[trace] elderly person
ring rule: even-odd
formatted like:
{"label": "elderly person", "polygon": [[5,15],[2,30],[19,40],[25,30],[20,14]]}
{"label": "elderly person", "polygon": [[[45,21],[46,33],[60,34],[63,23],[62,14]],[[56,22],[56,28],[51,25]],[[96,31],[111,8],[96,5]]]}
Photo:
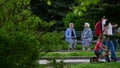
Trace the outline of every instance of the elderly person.
{"label": "elderly person", "polygon": [[90,46],[92,42],[93,37],[91,27],[90,29],[90,24],[86,22],[84,26],[84,29],[81,35],[82,42],[80,43],[82,43],[82,47],[84,47],[81,49],[85,50],[85,47],[88,47],[88,50],[90,50]]}
{"label": "elderly person", "polygon": [[66,41],[69,42],[69,50],[72,50],[76,48],[76,43],[77,43],[75,30],[74,28],[74,24],[72,22],[71,24],[70,22],[69,27],[66,31],[65,33]]}

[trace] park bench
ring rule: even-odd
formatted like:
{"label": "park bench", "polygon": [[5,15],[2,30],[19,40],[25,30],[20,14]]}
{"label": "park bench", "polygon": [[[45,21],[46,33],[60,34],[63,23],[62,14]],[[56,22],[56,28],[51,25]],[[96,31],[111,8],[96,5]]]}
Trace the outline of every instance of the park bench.
{"label": "park bench", "polygon": [[[77,43],[80,44],[81,42],[81,38],[80,40],[82,31],[76,31],[76,33]],[[97,38],[95,34],[95,31],[92,31],[93,35],[93,39],[92,43],[96,43],[97,42]],[[64,34],[65,36],[65,32],[64,30]]]}

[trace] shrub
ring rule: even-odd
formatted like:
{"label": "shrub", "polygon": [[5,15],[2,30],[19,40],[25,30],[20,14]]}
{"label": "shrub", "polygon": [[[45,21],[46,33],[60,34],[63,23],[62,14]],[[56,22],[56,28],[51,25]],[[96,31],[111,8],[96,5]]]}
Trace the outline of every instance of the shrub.
{"label": "shrub", "polygon": [[64,19],[63,17],[64,24],[66,29],[67,28],[69,27],[69,23],[71,22],[75,24],[74,25],[76,30],[80,30],[83,29],[83,23],[84,23],[82,19],[81,20],[80,16],[74,15],[74,14],[70,12],[71,13],[68,13],[65,17]]}
{"label": "shrub", "polygon": [[81,17],[77,15],[75,15],[75,14],[70,12],[70,13],[67,14],[65,18],[63,18],[64,24],[67,29],[69,27],[69,23],[72,22],[73,22],[76,30],[83,30],[84,28],[84,24],[85,22],[89,22],[90,23],[90,27],[94,30],[94,26],[96,22],[94,19],[93,17],[93,19],[89,17],[87,16],[89,15],[85,15]]}
{"label": "shrub", "polygon": [[[39,28],[38,23],[42,23],[43,24],[42,27],[48,27],[48,28],[55,22],[51,22],[48,24],[44,24],[47,23],[43,21],[31,13],[31,12],[28,5],[30,0],[6,0],[1,0],[0,3],[1,6],[0,7],[2,10],[0,12],[0,45],[0,67],[7,68],[36,68],[38,63],[39,62],[35,62],[38,60],[39,54],[44,48],[43,43],[40,42],[42,36],[41,32],[40,34],[36,33],[36,30]],[[46,41],[45,39],[43,42]]]}
{"label": "shrub", "polygon": [[[65,40],[62,39],[63,36],[63,33],[62,32],[56,32],[56,31],[55,32],[48,32],[48,33],[46,33],[42,36],[42,38],[44,42],[43,42],[44,46],[47,46],[45,48],[49,49],[47,51],[55,51],[55,50],[60,50],[60,49],[63,49],[65,46],[68,46],[66,45]],[[47,43],[47,44],[46,44]],[[45,50],[46,51],[46,50]]]}
{"label": "shrub", "polygon": [[[8,32],[7,26],[0,29],[0,41],[1,45],[0,48],[1,52],[0,50],[1,57],[0,55],[1,60],[0,58],[1,64],[0,62],[0,67],[9,68],[15,68],[19,67],[24,68],[28,67],[31,68],[35,67],[37,63],[36,64],[37,57],[38,59],[38,55],[37,51],[39,48],[40,44],[38,40],[37,39],[36,40],[37,36],[33,34],[35,33],[31,33],[29,32],[30,33],[15,31],[11,30],[11,32]],[[14,26],[13,24],[12,26]]]}

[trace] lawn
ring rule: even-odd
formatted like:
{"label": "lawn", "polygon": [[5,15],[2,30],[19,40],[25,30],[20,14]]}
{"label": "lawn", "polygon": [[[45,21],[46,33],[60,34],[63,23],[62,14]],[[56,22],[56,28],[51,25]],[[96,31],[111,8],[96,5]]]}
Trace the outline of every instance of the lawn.
{"label": "lawn", "polygon": [[[43,52],[39,54],[44,54],[43,57],[57,57],[55,58],[63,57],[64,58],[73,56],[72,57],[74,56],[75,58],[76,56],[79,57],[77,56],[82,57],[90,57],[95,56],[94,52],[90,51],[82,51],[78,52],[57,52],[59,53],[55,52],[51,52],[45,53]],[[120,52],[117,52],[117,56],[120,57]]]}
{"label": "lawn", "polygon": [[85,63],[77,64],[67,65],[66,68],[120,68],[120,63],[118,62],[113,62],[109,63],[105,62],[106,63]]}
{"label": "lawn", "polygon": [[58,67],[53,67],[56,65],[39,65],[38,68],[120,68],[120,63],[118,62],[103,62],[101,63],[86,63],[72,64],[66,64],[63,66],[62,66],[58,64]]}

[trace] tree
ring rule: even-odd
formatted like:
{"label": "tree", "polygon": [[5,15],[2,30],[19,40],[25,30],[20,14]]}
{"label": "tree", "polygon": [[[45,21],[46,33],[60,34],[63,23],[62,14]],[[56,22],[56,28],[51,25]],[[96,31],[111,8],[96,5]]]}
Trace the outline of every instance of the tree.
{"label": "tree", "polygon": [[120,19],[120,13],[119,15],[120,9],[120,1],[118,0],[112,0],[114,1],[110,0],[107,0],[102,2],[103,4],[102,8],[103,6],[103,11],[104,13],[103,14],[112,22],[118,23],[120,26],[119,21],[120,23],[119,17]]}
{"label": "tree", "polygon": [[94,15],[96,14],[93,15],[93,12],[92,14],[90,10],[91,8],[91,7],[97,4],[98,4],[99,0],[91,0],[93,1],[89,0],[76,0],[76,2],[77,4],[73,6],[73,11],[67,14],[65,18],[63,20],[66,28],[68,28],[68,24],[71,22],[73,22],[75,25],[75,29],[78,30],[83,30],[84,26],[83,26],[85,22],[89,22],[91,24],[91,28],[94,29],[94,25],[96,21],[96,16],[99,14]]}
{"label": "tree", "polygon": [[49,1],[52,3],[49,5],[47,4],[47,0],[31,0],[30,4],[32,12],[32,13],[36,15],[42,19],[48,22],[49,21],[55,20],[56,22],[54,26],[56,27],[60,27],[58,26],[63,27],[64,25],[64,24],[62,20],[69,11],[72,11],[72,8],[70,8],[74,5],[75,1],[74,3],[75,0],[53,0]]}
{"label": "tree", "polygon": [[47,40],[41,39],[42,35],[43,37],[42,33],[37,33],[38,26],[38,22],[44,28],[49,28],[53,22],[52,22],[48,24],[40,19],[40,18],[32,14],[30,10],[29,4],[30,0],[0,0],[0,10],[1,8],[0,15],[0,67],[7,68],[36,68],[38,64],[38,58],[40,57],[40,53],[43,49],[44,51],[45,44],[44,46],[42,45],[47,43],[43,43]]}

